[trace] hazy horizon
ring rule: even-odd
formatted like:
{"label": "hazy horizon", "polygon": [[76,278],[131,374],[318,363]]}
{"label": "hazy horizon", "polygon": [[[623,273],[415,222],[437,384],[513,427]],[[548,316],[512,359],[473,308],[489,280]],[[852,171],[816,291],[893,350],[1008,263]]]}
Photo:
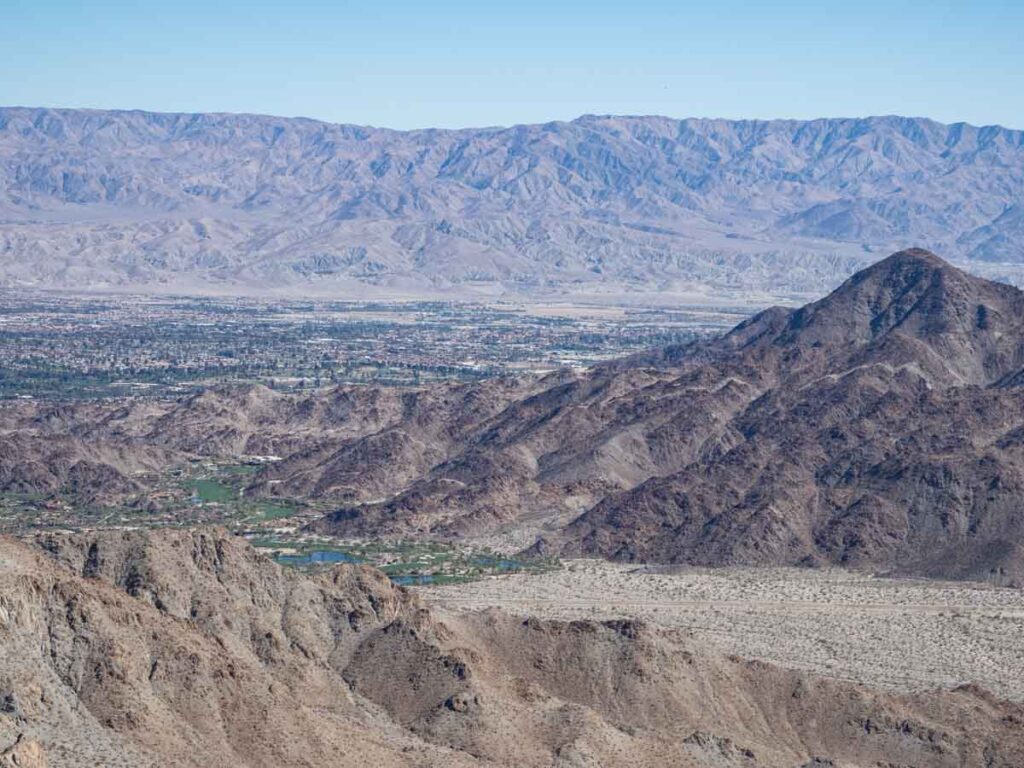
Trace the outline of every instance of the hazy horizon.
{"label": "hazy horizon", "polygon": [[1024,127],[1024,98],[1017,82],[1024,67],[1024,6],[999,0],[987,0],[964,7],[870,0],[855,7],[794,0],[761,7],[731,0],[714,6],[641,0],[626,7],[608,2],[547,4],[527,0],[513,7],[484,7],[458,0],[422,6],[403,0],[373,6],[301,0],[285,9],[265,0],[209,4],[192,0],[140,10],[117,0],[82,5],[63,0],[42,3],[13,0],[4,11],[7,31],[0,51],[0,103],[192,113],[218,112],[310,117],[327,122],[391,127],[395,129],[483,127],[550,122],[587,114],[711,116],[726,119],[798,119],[850,115],[923,115],[940,122]]}
{"label": "hazy horizon", "polygon": [[7,109],[126,113],[141,113],[159,115],[220,115],[238,117],[246,116],[287,120],[303,120],[331,125],[344,125],[402,133],[433,130],[454,131],[506,130],[514,127],[553,124],[572,124],[588,118],[601,119],[661,119],[677,121],[706,121],[782,123],[790,122],[845,121],[899,119],[930,121],[940,125],[966,125],[975,128],[998,128],[1013,131],[1024,131],[1024,122],[1021,126],[999,123],[980,123],[967,120],[942,120],[929,115],[891,113],[885,114],[852,114],[820,115],[805,118],[785,116],[763,117],[727,117],[719,115],[683,115],[656,113],[637,114],[617,113],[582,113],[571,117],[497,124],[482,124],[445,126],[431,125],[400,127],[383,124],[360,123],[347,120],[333,120],[306,114],[281,114],[265,112],[216,110],[200,111],[151,109],[132,107],[71,106],[59,104],[0,104],[0,110]]}

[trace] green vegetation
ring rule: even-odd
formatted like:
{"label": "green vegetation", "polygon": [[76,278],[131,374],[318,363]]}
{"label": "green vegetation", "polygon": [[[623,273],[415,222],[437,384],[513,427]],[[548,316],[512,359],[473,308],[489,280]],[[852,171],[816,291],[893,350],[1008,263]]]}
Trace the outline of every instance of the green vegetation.
{"label": "green vegetation", "polygon": [[205,503],[222,503],[231,501],[238,497],[238,491],[231,487],[223,484],[217,480],[209,478],[194,480],[191,485],[194,500]]}
{"label": "green vegetation", "polygon": [[91,528],[124,525],[145,527],[186,526],[213,524],[222,525],[238,533],[252,532],[263,527],[274,528],[296,526],[326,510],[324,503],[285,498],[267,498],[247,494],[246,489],[260,469],[260,463],[224,463],[206,460],[172,468],[159,475],[146,477],[146,490],[112,505],[86,501],[68,492],[45,494],[0,493],[0,532],[16,532],[46,528]]}
{"label": "green vegetation", "polygon": [[377,567],[398,584],[438,584],[464,582],[492,575],[524,571],[538,572],[560,567],[559,561],[553,559],[535,560],[519,559],[484,549],[444,542],[396,540],[296,541],[274,537],[254,537],[249,540],[256,547],[267,551],[282,564],[307,569],[329,567],[340,562],[366,563]]}
{"label": "green vegetation", "polygon": [[560,567],[558,560],[525,560],[481,548],[451,542],[400,540],[338,540],[308,536],[301,532],[303,523],[325,512],[329,503],[282,498],[261,498],[245,494],[261,467],[257,462],[245,464],[199,461],[173,469],[154,479],[156,487],[120,505],[108,507],[86,504],[56,495],[0,493],[0,530],[18,531],[52,527],[77,529],[125,525],[145,527],[178,527],[208,524],[220,524],[246,536],[254,546],[265,551],[284,565],[310,570],[329,567],[340,562],[365,563],[379,568],[398,584],[440,584],[462,582],[504,573],[545,570]]}
{"label": "green vegetation", "polygon": [[244,464],[236,465],[230,464],[228,465],[223,465],[219,468],[221,472],[230,477],[235,476],[247,477],[255,474],[259,471],[259,466],[254,464]]}
{"label": "green vegetation", "polygon": [[255,511],[254,519],[263,520],[275,520],[288,518],[294,516],[299,510],[298,506],[293,502],[287,500],[277,501],[261,501],[252,502],[252,507]]}

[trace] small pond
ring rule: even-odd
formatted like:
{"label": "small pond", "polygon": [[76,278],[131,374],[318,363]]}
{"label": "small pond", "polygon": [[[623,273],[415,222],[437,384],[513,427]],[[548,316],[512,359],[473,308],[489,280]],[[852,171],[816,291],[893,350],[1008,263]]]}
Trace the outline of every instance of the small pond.
{"label": "small pond", "polygon": [[388,576],[394,584],[402,586],[419,585],[432,584],[435,580],[435,576],[431,574],[413,575],[407,574],[396,574]]}
{"label": "small pond", "polygon": [[[298,554],[283,554],[276,557],[276,561],[284,565],[299,567],[312,567],[344,563],[361,563],[365,560],[347,553],[333,549],[311,549]],[[520,570],[524,568],[524,564],[517,560],[485,555],[475,555],[464,561],[467,565],[491,574]],[[453,578],[451,574],[444,573],[430,574],[392,572],[387,574],[393,583],[403,586],[431,584],[437,582],[444,582]],[[395,571],[405,570],[402,566],[385,569]],[[420,564],[410,564],[410,569],[419,569]],[[457,579],[465,577],[456,576]]]}
{"label": "small pond", "polygon": [[289,555],[279,555],[276,559],[280,564],[295,566],[309,566],[323,564],[346,563],[356,563],[361,561],[346,553],[335,550],[311,550],[301,554]]}

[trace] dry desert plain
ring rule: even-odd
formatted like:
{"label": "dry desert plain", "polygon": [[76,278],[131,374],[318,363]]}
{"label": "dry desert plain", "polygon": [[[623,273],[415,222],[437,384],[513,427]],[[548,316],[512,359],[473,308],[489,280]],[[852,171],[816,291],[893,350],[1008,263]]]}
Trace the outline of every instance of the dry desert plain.
{"label": "dry desert plain", "polygon": [[463,611],[499,607],[514,613],[569,620],[634,617],[696,637],[726,653],[899,691],[914,691],[976,682],[1001,697],[1024,701],[1024,591],[965,582],[914,581],[878,578],[866,574],[840,570],[724,568],[715,569],[647,567],[590,560],[572,560],[561,570],[538,574],[510,574],[467,583],[417,587],[422,596],[444,611]]}

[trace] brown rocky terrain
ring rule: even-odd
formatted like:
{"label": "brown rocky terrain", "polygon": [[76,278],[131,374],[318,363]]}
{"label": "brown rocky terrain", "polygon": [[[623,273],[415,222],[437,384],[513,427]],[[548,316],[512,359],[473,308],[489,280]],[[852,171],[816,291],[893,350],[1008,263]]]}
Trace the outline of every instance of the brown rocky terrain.
{"label": "brown rocky terrain", "polygon": [[728,450],[711,452],[679,472],[653,478],[627,492],[607,497],[569,526],[562,550],[605,554],[614,558],[716,564],[810,564],[828,562],[934,575],[989,578],[1019,584],[1024,572],[1021,546],[1024,518],[1019,502],[1024,475],[1019,445],[1024,401],[1017,385],[1024,356],[1024,295],[1012,287],[974,279],[920,250],[898,254],[855,276],[825,299],[795,312],[756,317],[713,346],[694,352],[682,363],[683,377],[731,375],[753,384],[759,394],[727,427],[735,442]]}
{"label": "brown rocky terrain", "polygon": [[127,445],[120,441],[98,440],[85,440],[68,435],[44,435],[15,431],[4,435],[0,447],[0,492],[47,494],[64,493],[85,504],[115,501],[144,487],[136,475],[157,471],[174,460],[174,455],[155,446]]}
{"label": "brown rocky terrain", "polygon": [[708,564],[837,564],[938,576],[986,578],[1013,585],[1024,578],[1021,434],[1024,424],[1019,382],[1024,361],[1024,296],[1017,289],[967,276],[926,251],[908,250],[857,274],[825,299],[796,311],[770,308],[716,342],[663,350],[602,367],[509,406],[462,456],[439,467],[404,493],[382,504],[349,508],[329,517],[320,528],[339,531],[379,530],[402,524],[458,533],[501,523],[511,497],[525,510],[554,509],[568,498],[597,502],[566,527],[541,540],[536,549],[638,561]]}
{"label": "brown rocky terrain", "polygon": [[126,495],[144,481],[132,476],[183,462],[189,457],[277,456],[285,460],[266,468],[254,481],[253,492],[270,491],[283,495],[306,497],[326,496],[356,501],[379,498],[401,490],[469,442],[480,425],[510,403],[542,386],[535,379],[492,379],[476,384],[443,384],[419,388],[375,387],[338,387],[301,395],[280,394],[260,385],[222,385],[174,400],[123,400],[65,403],[12,403],[0,408],[0,434],[7,445],[0,444],[0,490],[66,494],[80,498],[85,485],[75,479],[81,474],[106,472],[110,482],[102,483],[110,499]]}
{"label": "brown rocky terrain", "polygon": [[370,568],[344,565],[314,576],[288,571],[218,530],[37,535],[31,539],[0,538],[0,745],[9,764],[164,766],[357,766],[578,766],[599,765],[748,766],[1015,766],[1024,761],[1024,709],[974,687],[903,696],[721,655],[677,634],[633,620],[565,622],[513,617],[496,610],[451,614],[432,609]]}
{"label": "brown rocky terrain", "polygon": [[14,743],[7,747],[0,755],[0,768],[47,768],[48,763],[42,746],[37,742],[25,739],[20,733]]}
{"label": "brown rocky terrain", "polygon": [[[256,473],[248,493],[334,500],[337,510],[312,526],[315,531],[344,535],[486,536],[502,546],[633,561],[723,565],[837,564],[881,571],[1023,583],[1024,399],[1024,294],[1010,286],[970,276],[924,250],[902,251],[858,273],[824,299],[798,310],[768,309],[715,341],[659,350],[574,373],[404,389],[345,387],[291,396],[252,386],[226,386],[170,402],[138,401],[67,405],[21,403],[0,409],[0,433],[25,446],[0,452],[0,478],[7,487],[98,493],[95,475],[108,470],[112,494],[140,483],[136,466],[157,451],[170,463],[191,456],[277,455],[283,458]],[[62,444],[74,446],[115,445],[129,450],[92,465],[63,460],[69,471],[52,477],[41,470],[51,463],[41,447]]]}
{"label": "brown rocky terrain", "polygon": [[881,577],[845,568],[647,566],[590,559],[564,561],[562,568],[454,583],[420,585],[414,589],[432,604],[448,610],[478,610],[494,608],[545,619],[576,620],[638,619],[680,632],[727,655],[756,659],[784,667],[906,694],[976,683],[1003,698],[1024,702],[1024,590],[976,582]]}

